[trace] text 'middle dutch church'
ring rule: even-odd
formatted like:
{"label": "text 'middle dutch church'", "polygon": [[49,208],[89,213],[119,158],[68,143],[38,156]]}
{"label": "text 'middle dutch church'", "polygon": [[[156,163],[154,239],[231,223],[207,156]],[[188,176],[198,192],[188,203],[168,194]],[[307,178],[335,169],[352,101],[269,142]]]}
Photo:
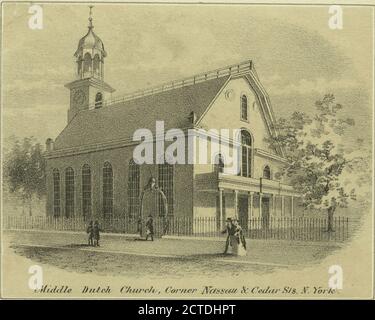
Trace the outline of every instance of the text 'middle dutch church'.
{"label": "text 'middle dutch church'", "polygon": [[[283,179],[279,173],[286,161],[282,149],[271,150],[265,138],[276,134],[274,127],[275,117],[267,94],[258,77],[252,61],[237,64],[141,91],[112,100],[113,88],[104,81],[105,72],[111,72],[111,66],[104,63],[107,56],[103,41],[96,35],[90,15],[88,31],[80,40],[75,54],[77,79],[65,85],[70,91],[70,105],[67,117],[67,125],[55,140],[47,139],[47,214],[51,216],[70,217],[84,216],[89,219],[104,219],[108,217],[129,217],[138,218],[140,214],[167,217],[215,217],[224,220],[228,217],[237,217],[241,219],[291,216],[295,215],[297,193]],[[212,164],[136,164],[133,158],[133,150],[139,142],[133,141],[133,133],[141,127],[155,132],[156,121],[164,121],[165,130],[176,128],[184,130],[217,129],[241,130],[241,154],[239,174],[224,174],[225,159],[221,153],[217,153]],[[158,193],[141,205],[141,194],[151,177],[156,178],[156,183],[167,199],[167,213]],[[201,137],[197,136],[197,146]],[[206,147],[210,149],[210,139]]]}

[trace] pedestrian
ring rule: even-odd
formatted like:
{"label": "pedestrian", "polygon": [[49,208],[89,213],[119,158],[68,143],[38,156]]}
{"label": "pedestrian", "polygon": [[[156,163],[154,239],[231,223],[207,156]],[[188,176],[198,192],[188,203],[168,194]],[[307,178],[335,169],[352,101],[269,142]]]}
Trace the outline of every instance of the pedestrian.
{"label": "pedestrian", "polygon": [[154,232],[153,223],[153,219],[151,215],[150,216],[149,214],[148,219],[146,223],[146,242],[150,236],[152,242],[154,240],[153,237]]}
{"label": "pedestrian", "polygon": [[140,216],[137,221],[137,231],[139,234],[142,239],[142,232],[143,234],[142,225],[142,219]]}
{"label": "pedestrian", "polygon": [[235,227],[231,218],[227,218],[226,221],[226,228],[221,232],[223,233],[227,233],[225,248],[223,253],[226,254],[228,253],[229,246],[231,246],[232,251],[235,231]]}
{"label": "pedestrian", "polygon": [[94,244],[93,242],[94,234],[93,221],[90,221],[89,223],[86,231],[88,235],[88,244],[89,246],[93,246]]}
{"label": "pedestrian", "polygon": [[94,224],[93,230],[94,246],[100,246],[99,242],[100,238],[100,231],[103,231],[100,228],[98,221],[95,221]]}
{"label": "pedestrian", "polygon": [[242,227],[240,225],[238,220],[237,219],[233,219],[234,231],[234,236],[235,240],[233,244],[233,254],[240,256],[246,256],[246,241],[244,236]]}
{"label": "pedestrian", "polygon": [[163,235],[167,235],[167,234],[169,230],[169,221],[167,217],[164,217],[163,222]]}

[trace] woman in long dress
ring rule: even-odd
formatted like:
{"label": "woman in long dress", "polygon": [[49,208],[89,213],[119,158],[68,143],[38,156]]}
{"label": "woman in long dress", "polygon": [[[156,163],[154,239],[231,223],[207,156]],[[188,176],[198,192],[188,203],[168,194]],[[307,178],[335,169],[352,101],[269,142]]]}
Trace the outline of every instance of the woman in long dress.
{"label": "woman in long dress", "polygon": [[232,246],[234,255],[242,256],[246,256],[247,252],[246,251],[246,243],[242,228],[239,224],[237,219],[234,219],[233,222],[235,228],[234,239]]}

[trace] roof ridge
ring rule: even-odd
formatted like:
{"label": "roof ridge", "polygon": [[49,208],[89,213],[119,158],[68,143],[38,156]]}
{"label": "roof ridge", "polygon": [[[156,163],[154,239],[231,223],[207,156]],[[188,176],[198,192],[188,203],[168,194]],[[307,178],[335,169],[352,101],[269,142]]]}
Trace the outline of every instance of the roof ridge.
{"label": "roof ridge", "polygon": [[[253,64],[252,60],[246,60],[246,61],[239,63],[216,69],[180,79],[171,81],[141,90],[137,90],[119,97],[103,101],[102,105],[103,107],[128,101],[147,96],[154,95],[154,94],[168,91],[204,82],[210,80],[221,78],[227,76],[237,75],[245,73],[253,69]],[[89,104],[89,109],[95,108],[95,103]]]}
{"label": "roof ridge", "polygon": [[125,137],[131,137],[140,128],[154,128],[156,120],[164,120],[166,128],[182,128],[193,123],[189,117],[192,111],[195,113],[198,119],[207,107],[216,96],[218,92],[230,78],[230,75],[209,81],[203,82],[196,85],[176,90],[172,90],[127,101],[99,109],[85,110],[80,111],[68,124],[55,140],[55,150],[76,146],[81,146],[93,143],[98,143]]}

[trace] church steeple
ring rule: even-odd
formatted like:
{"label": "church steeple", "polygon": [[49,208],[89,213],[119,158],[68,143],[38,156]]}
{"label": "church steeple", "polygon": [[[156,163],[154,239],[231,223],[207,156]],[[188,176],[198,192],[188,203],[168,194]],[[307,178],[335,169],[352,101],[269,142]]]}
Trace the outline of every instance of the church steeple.
{"label": "church steeple", "polygon": [[104,82],[104,59],[107,55],[102,41],[93,31],[94,27],[92,13],[93,6],[90,6],[89,16],[88,21],[89,21],[87,34],[79,40],[77,49],[74,54],[77,66],[76,73],[78,79],[65,85],[70,91],[70,108],[68,111],[68,122],[70,122],[78,112],[84,110],[101,108],[108,95],[115,91],[113,88]]}
{"label": "church steeple", "polygon": [[104,80],[104,59],[107,55],[102,40],[95,34],[93,30],[94,28],[93,24],[92,11],[93,6],[90,6],[88,31],[84,37],[79,40],[78,47],[74,55],[77,60],[77,74],[80,79],[91,77],[95,77]]}

